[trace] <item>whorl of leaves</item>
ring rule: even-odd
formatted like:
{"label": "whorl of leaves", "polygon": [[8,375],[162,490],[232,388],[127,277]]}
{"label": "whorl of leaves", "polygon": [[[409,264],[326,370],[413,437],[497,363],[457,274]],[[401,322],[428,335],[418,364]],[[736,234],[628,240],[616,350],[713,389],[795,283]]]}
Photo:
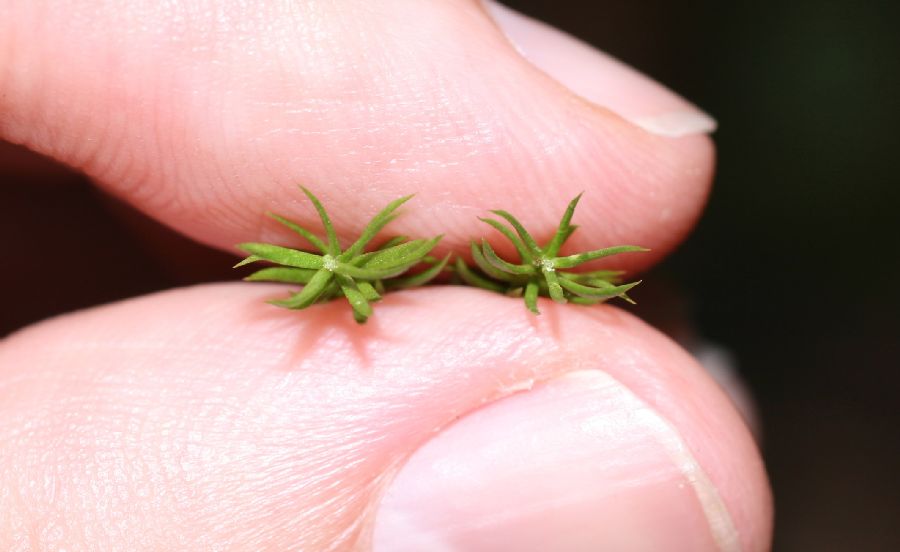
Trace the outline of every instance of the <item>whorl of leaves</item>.
{"label": "whorl of leaves", "polygon": [[552,239],[543,247],[539,246],[522,224],[511,214],[502,210],[490,211],[507,222],[508,226],[499,220],[491,218],[480,219],[498,231],[511,242],[520,257],[517,263],[507,261],[500,257],[486,240],[471,243],[471,253],[478,270],[474,270],[458,258],[454,266],[455,271],[461,280],[470,285],[507,294],[523,296],[528,309],[539,315],[537,296],[547,296],[559,303],[595,304],[616,297],[632,302],[626,293],[641,282],[620,284],[621,271],[605,270],[578,273],[565,271],[587,262],[617,254],[629,252],[648,251],[642,247],[627,245],[611,247],[567,256],[559,256],[559,251],[578,226],[571,225],[571,219],[582,194],[578,194],[569,204]]}
{"label": "whorl of leaves", "polygon": [[[291,309],[303,309],[315,304],[344,296],[352,307],[354,319],[363,324],[372,314],[372,303],[379,300],[385,291],[423,285],[439,274],[449,260],[449,255],[439,262],[427,256],[442,237],[412,240],[402,236],[390,239],[371,251],[365,250],[380,231],[397,216],[393,212],[413,196],[406,196],[391,202],[369,222],[358,239],[342,251],[329,216],[319,200],[308,189],[301,187],[317,211],[325,230],[326,237],[324,241],[305,228],[281,216],[269,213],[269,216],[301,236],[313,246],[315,253],[264,243],[242,243],[236,247],[250,255],[234,266],[241,266],[260,261],[265,261],[277,265],[261,269],[244,279],[250,281],[270,281],[297,284],[303,287],[285,299],[269,301],[275,305]],[[430,267],[413,275],[402,277],[409,270],[424,261],[429,261]]]}

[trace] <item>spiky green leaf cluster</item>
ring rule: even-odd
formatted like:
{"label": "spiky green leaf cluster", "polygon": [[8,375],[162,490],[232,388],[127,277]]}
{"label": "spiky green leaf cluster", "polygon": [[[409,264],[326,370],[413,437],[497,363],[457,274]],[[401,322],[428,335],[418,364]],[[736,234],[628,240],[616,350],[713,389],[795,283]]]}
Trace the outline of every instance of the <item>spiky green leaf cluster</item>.
{"label": "spiky green leaf cluster", "polygon": [[632,302],[626,293],[640,281],[619,285],[621,271],[604,270],[579,273],[565,271],[587,262],[621,253],[647,250],[641,247],[627,245],[606,248],[573,255],[559,256],[560,248],[578,227],[571,224],[571,219],[582,194],[578,194],[569,204],[552,239],[542,248],[512,214],[502,210],[490,211],[505,220],[509,226],[496,219],[488,218],[480,219],[498,231],[512,243],[519,255],[519,263],[513,263],[501,258],[486,240],[471,243],[471,254],[479,271],[474,270],[459,258],[455,264],[455,271],[461,280],[470,285],[513,295],[522,295],[528,309],[539,315],[537,296],[547,296],[560,303],[594,304],[616,297]]}
{"label": "spiky green leaf cluster", "polygon": [[345,296],[352,308],[355,321],[363,324],[372,313],[371,303],[377,301],[386,290],[407,288],[423,285],[439,274],[449,259],[449,255],[420,273],[405,277],[399,277],[424,260],[442,237],[411,240],[403,236],[390,239],[372,251],[365,251],[366,247],[387,224],[396,218],[395,210],[413,196],[406,196],[391,202],[369,222],[358,239],[342,251],[328,214],[318,199],[307,188],[300,187],[313,204],[324,226],[326,237],[324,241],[310,231],[287,219],[275,214],[268,215],[301,236],[315,248],[315,253],[263,243],[241,243],[237,247],[250,255],[234,267],[265,260],[278,266],[263,268],[244,279],[250,281],[271,281],[303,285],[302,289],[286,299],[269,301],[275,305],[291,309],[304,309],[314,304]]}

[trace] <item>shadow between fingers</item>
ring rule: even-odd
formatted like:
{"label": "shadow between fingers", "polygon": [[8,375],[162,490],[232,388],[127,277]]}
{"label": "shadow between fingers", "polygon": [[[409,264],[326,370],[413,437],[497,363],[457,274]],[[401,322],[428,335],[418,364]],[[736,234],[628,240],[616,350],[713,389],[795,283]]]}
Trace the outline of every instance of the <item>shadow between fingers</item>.
{"label": "shadow between fingers", "polygon": [[[372,352],[387,343],[397,343],[401,338],[392,332],[383,321],[379,311],[410,304],[411,300],[401,295],[392,294],[384,300],[373,303],[374,314],[363,325],[354,320],[351,307],[346,300],[338,299],[299,310],[284,309],[271,305],[248,304],[247,319],[251,322],[264,322],[271,326],[272,331],[280,335],[293,333],[295,337],[286,350],[283,361],[279,364],[279,368],[286,371],[295,371],[310,367],[310,363],[314,362],[318,352],[327,350],[339,359],[342,352],[351,352],[354,361],[367,370],[372,367]],[[317,371],[322,369],[321,362],[316,367]],[[266,299],[273,299],[279,296],[274,295]]]}

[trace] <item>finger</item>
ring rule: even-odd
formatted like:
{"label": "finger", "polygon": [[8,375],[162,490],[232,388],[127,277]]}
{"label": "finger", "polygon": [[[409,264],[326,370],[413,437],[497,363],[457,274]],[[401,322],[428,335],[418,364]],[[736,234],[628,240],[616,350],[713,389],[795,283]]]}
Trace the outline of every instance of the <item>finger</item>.
{"label": "finger", "polygon": [[[92,2],[4,2],[0,28],[0,113],[0,136],[66,161],[155,217],[200,241],[225,249],[247,240],[285,240],[287,233],[263,214],[273,210],[315,227],[315,216],[295,188],[299,182],[313,188],[332,210],[336,226],[345,239],[358,232],[367,218],[395,197],[416,192],[415,202],[392,229],[400,235],[446,234],[442,248],[460,250],[486,230],[475,219],[487,209],[504,208],[528,221],[538,238],[549,238],[568,200],[587,189],[576,221],[583,229],[572,237],[573,248],[635,243],[655,250],[622,261],[644,266],[677,243],[694,221],[705,199],[712,169],[712,148],[701,124],[663,130],[665,135],[688,134],[678,139],[656,136],[645,119],[682,122],[690,106],[661,87],[552,32],[523,32],[515,17],[491,18],[482,4],[468,0],[433,2],[394,0],[374,3],[316,2],[259,5],[241,2],[189,3],[122,3],[96,0]],[[613,82],[605,95],[597,95],[598,83]],[[560,58],[535,57],[544,48]],[[576,74],[598,77],[577,81]]]}
{"label": "finger", "polygon": [[638,126],[654,134],[676,137],[713,132],[716,127],[716,121],[698,108],[632,68],[583,42],[535,19],[530,18],[493,1],[488,1],[484,4],[511,41],[525,58],[580,96],[612,111]]}
{"label": "finger", "polygon": [[751,437],[723,393],[684,352],[638,320],[613,308],[577,309],[541,304],[544,315],[536,319],[516,300],[465,288],[428,289],[389,295],[366,327],[354,324],[345,304],[328,303],[298,314],[261,305],[277,288],[234,283],[177,290],[62,317],[15,334],[0,346],[0,548],[86,546],[104,549],[245,549],[310,550],[359,548],[433,550],[508,541],[527,551],[565,535],[584,550],[619,543],[666,543],[666,550],[764,550],[770,535],[770,505],[765,475]]}
{"label": "finger", "polygon": [[39,155],[22,147],[0,140],[0,177],[5,181],[51,182],[56,181],[70,181],[76,178],[81,178],[69,169],[45,157]]}

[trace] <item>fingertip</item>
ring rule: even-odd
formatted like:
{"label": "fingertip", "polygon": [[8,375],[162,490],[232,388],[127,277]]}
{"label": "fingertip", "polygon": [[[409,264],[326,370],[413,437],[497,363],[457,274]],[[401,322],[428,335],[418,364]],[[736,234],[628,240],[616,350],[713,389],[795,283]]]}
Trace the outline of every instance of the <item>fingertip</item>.
{"label": "fingertip", "polygon": [[[597,88],[611,94],[604,99],[566,85],[538,62],[524,58],[478,5],[465,1],[440,3],[378,2],[361,19],[329,6],[314,14],[273,4],[261,12],[233,2],[222,13],[247,25],[223,28],[203,16],[188,18],[176,41],[147,28],[171,29],[171,11],[134,5],[126,11],[106,3],[88,17],[85,6],[72,6],[72,14],[50,9],[43,3],[24,4],[10,22],[18,41],[30,36],[43,45],[11,65],[4,103],[13,115],[3,133],[84,170],[118,195],[170,226],[205,243],[227,250],[238,240],[284,241],[291,232],[273,222],[264,225],[262,213],[273,210],[319,228],[305,192],[313,192],[324,201],[342,238],[353,238],[377,210],[393,199],[416,192],[417,203],[392,225],[402,234],[447,233],[438,253],[464,250],[469,240],[482,233],[471,222],[487,209],[503,207],[527,220],[537,235],[550,236],[566,201],[586,190],[578,215],[584,229],[573,237],[573,248],[637,241],[661,253],[672,248],[695,220],[705,198],[712,167],[712,149],[704,136],[664,138],[635,127],[636,118],[683,108],[685,104],[646,79],[636,79],[613,63],[585,58],[551,31],[534,32],[536,52],[609,82]],[[656,102],[660,110],[629,111],[626,100],[646,107]],[[625,260],[626,267],[638,268],[660,257]],[[71,98],[64,114],[53,97]],[[84,79],[83,74],[110,74],[110,79]],[[297,57],[298,47],[317,55]],[[141,28],[129,27],[130,20],[146,22]],[[28,26],[41,20],[39,35]],[[110,73],[110,64],[124,68]]]}
{"label": "fingertip", "polygon": [[549,25],[520,13],[492,0],[484,0],[483,5],[522,56],[553,78],[586,100],[610,110],[639,127],[651,133],[668,137],[678,137],[713,133],[717,125],[713,118],[668,88],[588,44]]}
{"label": "fingertip", "polygon": [[614,550],[731,551],[742,550],[736,529],[720,496],[681,438],[680,434],[641,399],[603,371],[587,370],[568,373],[471,413],[417,450],[385,492],[374,528],[374,550],[547,550]]}
{"label": "fingertip", "polygon": [[[770,530],[768,488],[756,448],[733,406],[689,355],[637,319],[615,308],[562,306],[542,299],[540,318],[525,310],[522,299],[453,286],[386,294],[366,326],[357,325],[344,301],[318,305],[303,311],[278,310],[262,302],[281,293],[283,285],[228,284],[176,290],[61,317],[10,337],[0,346],[1,384],[10,392],[0,406],[0,433],[27,419],[40,422],[42,432],[21,436],[4,457],[3,484],[13,488],[29,484],[17,475],[43,466],[30,460],[37,450],[50,451],[54,474],[46,474],[61,497],[79,497],[92,484],[102,500],[112,500],[128,523],[155,528],[146,538],[163,550],[175,542],[224,542],[284,548],[288,542],[315,549],[328,542],[350,543],[366,537],[381,488],[410,456],[410,467],[436,443],[455,455],[442,465],[466,470],[484,484],[485,504],[523,506],[531,498],[543,505],[571,497],[617,517],[603,489],[630,492],[629,481],[645,486],[646,494],[629,495],[634,521],[659,525],[654,540],[665,534],[667,505],[686,512],[684,542],[700,543],[727,538],[729,518],[745,551],[764,550]],[[31,511],[58,520],[60,534],[71,538],[89,528],[115,548],[121,536],[107,531],[90,505],[36,494]],[[547,522],[546,531],[569,526],[589,538],[597,532],[578,508]],[[84,459],[76,453],[88,441],[109,452]],[[169,466],[173,477],[147,482],[142,474]],[[106,485],[104,473],[130,473],[124,484]],[[153,497],[168,497],[167,508],[151,508]],[[495,479],[492,469],[506,465],[505,475]],[[421,471],[410,481],[428,481],[429,474]],[[236,521],[222,527],[223,515]]]}

